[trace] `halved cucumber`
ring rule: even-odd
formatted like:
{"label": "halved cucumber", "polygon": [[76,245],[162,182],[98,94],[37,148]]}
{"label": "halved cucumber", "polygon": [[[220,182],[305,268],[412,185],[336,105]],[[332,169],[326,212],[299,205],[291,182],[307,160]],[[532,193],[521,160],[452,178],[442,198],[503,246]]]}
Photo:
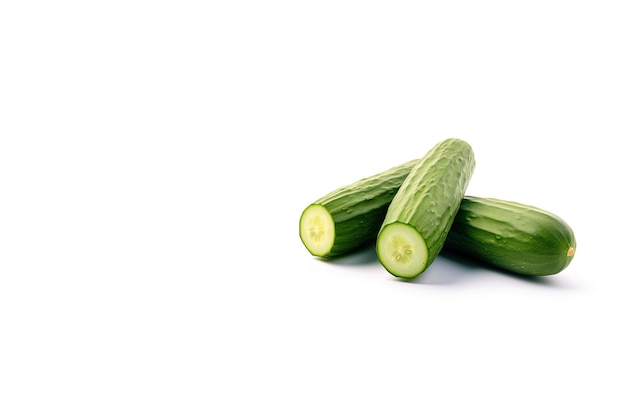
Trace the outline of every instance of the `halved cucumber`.
{"label": "halved cucumber", "polygon": [[414,166],[417,160],[412,160],[380,173],[364,178],[349,185],[339,188],[320,198],[306,208],[301,215],[299,225],[299,232],[301,240],[306,248],[312,255],[320,257],[333,257],[345,254],[375,240],[390,203],[406,177]]}
{"label": "halved cucumber", "polygon": [[441,250],[464,195],[475,166],[474,154],[469,144],[459,139],[451,138],[438,143],[413,167],[390,204],[377,239],[376,249],[380,263],[394,276],[407,279],[414,278],[423,272],[434,260]]}

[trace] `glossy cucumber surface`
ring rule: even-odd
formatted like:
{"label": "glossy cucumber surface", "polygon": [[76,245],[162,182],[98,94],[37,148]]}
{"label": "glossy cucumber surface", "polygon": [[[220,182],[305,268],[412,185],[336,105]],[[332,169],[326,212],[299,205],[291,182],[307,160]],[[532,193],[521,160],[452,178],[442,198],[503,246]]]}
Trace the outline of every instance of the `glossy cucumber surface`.
{"label": "glossy cucumber surface", "polygon": [[562,219],[554,214],[536,207],[505,200],[466,196],[461,205],[446,239],[446,248],[480,261],[508,271],[524,275],[540,276],[556,274],[565,269],[573,259],[576,249],[576,240],[571,227]]}

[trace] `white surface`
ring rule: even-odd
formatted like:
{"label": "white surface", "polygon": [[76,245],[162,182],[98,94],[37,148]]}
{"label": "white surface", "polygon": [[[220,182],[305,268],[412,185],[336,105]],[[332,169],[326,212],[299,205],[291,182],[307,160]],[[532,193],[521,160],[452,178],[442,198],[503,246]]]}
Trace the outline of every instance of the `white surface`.
{"label": "white surface", "polygon": [[[7,416],[462,416],[623,416],[626,367],[624,333],[626,279],[622,266],[624,157],[616,147],[625,139],[626,92],[623,44],[626,34],[619,2],[526,2],[515,7],[499,2],[437,2],[429,7],[407,2],[138,2],[60,2],[4,2],[0,9],[0,415]],[[472,144],[478,163],[467,194],[506,198],[542,207],[564,217],[577,233],[578,251],[570,267],[557,276],[525,280],[440,257],[417,283],[398,283],[383,270],[370,250],[332,263],[312,259],[298,240],[297,219],[306,205],[330,190],[425,153],[437,140],[457,136]]]}

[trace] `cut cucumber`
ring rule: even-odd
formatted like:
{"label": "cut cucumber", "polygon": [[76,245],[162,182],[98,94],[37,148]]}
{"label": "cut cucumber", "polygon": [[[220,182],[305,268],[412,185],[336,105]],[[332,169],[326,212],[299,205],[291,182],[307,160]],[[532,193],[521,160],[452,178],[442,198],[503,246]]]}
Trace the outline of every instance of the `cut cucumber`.
{"label": "cut cucumber", "polygon": [[333,257],[345,254],[375,240],[389,205],[396,193],[411,170],[418,160],[412,160],[380,173],[360,180],[350,185],[339,188],[320,198],[306,208],[301,215],[299,225],[299,232],[301,240],[307,249],[312,255],[320,257]]}
{"label": "cut cucumber", "polygon": [[427,269],[441,250],[464,195],[474,170],[475,163],[473,151],[469,144],[459,139],[451,138],[440,142],[430,149],[424,157],[416,163],[397,192],[389,206],[377,239],[376,248],[379,260],[388,272],[397,277],[407,279],[415,278]]}
{"label": "cut cucumber", "polygon": [[560,272],[570,264],[576,251],[576,240],[571,227],[561,218],[547,211],[531,206],[504,200],[466,196],[461,205],[447,238],[445,247],[482,262],[519,274],[537,276],[552,275]]}

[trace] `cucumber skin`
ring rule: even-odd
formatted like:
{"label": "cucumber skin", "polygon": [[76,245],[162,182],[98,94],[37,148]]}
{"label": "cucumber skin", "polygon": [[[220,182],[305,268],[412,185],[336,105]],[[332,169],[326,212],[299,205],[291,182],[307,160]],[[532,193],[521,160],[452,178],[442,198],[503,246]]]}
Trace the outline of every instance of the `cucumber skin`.
{"label": "cucumber skin", "polygon": [[[511,272],[531,276],[539,276],[552,275],[560,272],[568,266],[574,257],[576,242],[573,231],[563,219],[547,211],[531,206],[504,200],[466,196],[461,205],[447,238],[445,247],[468,257]],[[572,253],[568,255],[571,247]]]}
{"label": "cucumber skin", "polygon": [[422,159],[417,162],[403,183],[390,205],[380,230],[389,224],[399,222],[413,226],[422,236],[428,249],[427,260],[424,270],[432,263],[443,247],[448,233],[459,208],[475,166],[475,160],[473,150],[467,142],[453,137],[440,142],[430,149]]}
{"label": "cucumber skin", "polygon": [[313,204],[321,205],[325,207],[333,218],[335,225],[335,237],[333,246],[328,254],[320,257],[327,258],[343,255],[375,240],[386,213],[389,205],[407,176],[419,159],[414,159],[374,175],[364,178],[349,185],[337,189],[318,199]]}

